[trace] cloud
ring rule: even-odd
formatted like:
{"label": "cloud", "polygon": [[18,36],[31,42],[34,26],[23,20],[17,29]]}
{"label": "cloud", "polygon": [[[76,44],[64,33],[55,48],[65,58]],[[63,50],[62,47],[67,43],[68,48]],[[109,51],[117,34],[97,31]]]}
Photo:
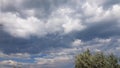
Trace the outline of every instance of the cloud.
{"label": "cloud", "polygon": [[72,45],[74,46],[78,46],[83,44],[83,43],[80,39],[76,39],[76,41],[75,39],[73,43],[72,41]]}
{"label": "cloud", "polygon": [[[109,0],[101,1],[97,2],[96,0],[92,1],[92,0],[83,1],[79,0],[75,0],[74,3],[72,0],[70,1],[63,1],[65,0],[59,1],[53,1],[55,0],[47,1],[37,1],[39,0],[33,1],[29,0],[23,1],[24,0],[18,1],[20,0],[15,0],[16,4],[15,5],[11,2],[6,0],[4,2],[3,0],[4,6],[3,8],[2,6],[2,12],[1,10],[2,15],[1,17],[0,24],[3,26],[0,26],[2,28],[3,32],[6,32],[12,36],[8,39],[11,39],[13,35],[15,41],[16,38],[27,38],[32,36],[41,37],[45,37],[50,34],[64,35],[70,35],[72,36],[69,36],[72,41],[74,37],[75,38],[79,38],[82,40],[89,40],[93,39],[97,37],[103,38],[107,38],[111,36],[119,36],[120,33],[118,29],[119,29],[119,16],[120,18],[119,11],[119,1],[107,1]],[[31,45],[26,42],[24,45],[26,49],[27,48],[29,44],[30,46],[28,47],[34,48],[33,45]],[[43,14],[47,14],[49,16],[42,18],[35,15],[41,15]],[[10,8],[9,7],[16,9],[18,8],[18,10],[13,10],[16,12],[14,12],[6,9]],[[105,3],[107,7],[107,4],[111,5],[108,9],[104,9],[105,5],[104,7]],[[17,46],[15,49],[17,49],[19,45],[12,42],[9,42]],[[70,34],[74,32],[78,32],[78,34],[72,35],[73,34]],[[50,8],[48,12],[50,12],[51,13],[47,13],[47,7],[48,8]],[[2,46],[3,49],[2,50],[6,49],[4,48],[6,47]],[[9,35],[7,35],[3,36],[3,35],[0,35],[4,37]],[[57,3],[60,5],[56,6],[56,4]],[[34,4],[30,6],[30,3]],[[54,5],[51,5],[51,3],[54,3]],[[18,43],[22,43],[24,41],[22,41]],[[25,49],[22,49],[23,53]],[[46,4],[49,4],[47,5],[43,5]],[[4,13],[5,8],[6,10]],[[69,41],[70,42],[65,42],[67,43],[71,42]],[[38,4],[36,3],[40,3],[40,4]],[[43,4],[41,4],[41,3],[45,3]],[[34,43],[37,44],[37,42]],[[80,2],[82,3],[77,3]],[[68,37],[67,40],[69,39]],[[5,42],[6,38],[4,41]],[[2,44],[3,45],[6,43]],[[43,10],[44,8],[44,12]],[[47,39],[46,41],[48,41]],[[6,46],[8,46],[7,44]],[[65,4],[62,4],[63,3]],[[37,45],[36,46],[37,48]]]}
{"label": "cloud", "polygon": [[23,67],[24,68],[55,68],[70,68],[74,67],[74,61],[73,61],[76,54],[82,53],[84,51],[88,48],[93,52],[100,51],[102,51],[108,54],[109,53],[113,53],[118,56],[120,56],[119,54],[120,48],[119,43],[120,45],[120,19],[119,21],[120,15],[120,1],[118,0],[99,0],[101,1],[95,0],[33,0],[12,0],[15,2],[7,1],[9,0],[4,0],[0,6],[1,9],[0,14],[1,12],[0,21],[0,67],[1,65],[4,67],[9,68],[8,66],[12,67],[11,63],[12,64],[22,63]]}
{"label": "cloud", "polygon": [[30,59],[30,54],[26,53],[17,53],[9,54],[9,55],[2,52],[0,52],[0,58],[12,58],[25,59]]}
{"label": "cloud", "polygon": [[[52,51],[52,49],[45,53],[46,52],[39,53],[41,54],[36,54],[34,58],[33,56],[35,55],[31,55],[29,56],[33,57],[34,61],[34,63],[30,63],[28,62],[27,64],[22,62],[19,63],[21,63],[23,67],[33,67],[31,68],[35,67],[37,68],[41,67],[45,68],[48,67],[52,68],[61,67],[66,68],[66,65],[68,68],[69,64],[71,68],[74,67],[74,59],[75,55],[81,53],[89,48],[92,52],[96,52],[101,51],[106,53],[107,54],[113,53],[117,56],[120,56],[118,53],[119,53],[120,48],[119,44],[120,42],[120,38],[118,37],[113,37],[109,38],[105,38],[107,39],[100,38],[96,38],[92,40],[88,41],[79,41],[82,39],[76,39],[73,41],[72,41],[70,46],[72,47],[66,48],[58,48],[57,50],[53,49]],[[14,55],[15,56],[19,56],[23,55],[26,56],[23,54],[18,54]],[[77,47],[76,47],[75,43],[76,45],[77,43]],[[80,44],[81,42],[82,44],[82,45]],[[12,55],[12,54],[10,56],[14,56]],[[25,57],[20,57],[23,58]],[[64,63],[69,63],[67,64]],[[74,42],[75,44],[73,44]],[[114,43],[115,42],[117,43]],[[32,58],[31,59],[32,61]]]}
{"label": "cloud", "polygon": [[[86,9],[86,12],[84,12],[88,14],[89,13],[89,15],[86,16],[89,16],[90,15],[90,13],[93,13],[92,17],[88,18],[86,21],[88,22],[99,22],[99,21],[115,20],[115,19],[118,20],[119,17],[120,17],[120,16],[118,12],[120,10],[120,5],[113,5],[111,9],[105,10],[102,7],[96,7],[96,8],[93,8],[94,6],[91,6],[92,7],[92,9],[90,8],[90,6],[87,7]],[[91,11],[90,10],[89,11],[87,11],[87,8],[92,10]],[[95,13],[94,11],[96,11]],[[92,9],[93,9],[93,10]]]}
{"label": "cloud", "polygon": [[[21,1],[19,2],[19,0],[15,0],[16,3],[19,3],[19,5],[20,9],[24,9],[20,11],[12,12],[8,12],[10,11],[3,13],[5,12],[2,12],[2,16],[1,21],[4,29],[13,36],[18,37],[28,37],[32,35],[35,36],[43,36],[49,34],[53,34],[57,32],[58,33],[68,33],[66,34],[76,31],[81,31],[85,29],[87,26],[88,28],[91,22],[91,24],[93,23],[100,22],[102,21],[104,23],[103,21],[114,20],[116,19],[118,20],[120,16],[119,13],[119,4],[113,4],[111,8],[110,8],[106,10],[102,8],[105,6],[100,5],[94,1],[89,0],[84,2],[81,5],[82,8],[76,9],[70,6],[66,6],[70,4],[63,5],[65,6],[60,6],[57,8],[56,9],[51,6],[50,8],[54,11],[49,11],[50,13],[48,17],[44,17],[47,19],[38,18],[36,15],[36,13],[38,14],[36,11],[35,7],[37,8],[38,4],[36,4],[37,2],[39,3],[37,0],[32,3],[35,4],[30,7],[32,8],[28,7],[24,7],[29,9],[25,9],[23,7],[20,7],[22,4],[26,4],[29,5],[29,2],[33,2],[31,0],[25,1]],[[8,5],[10,4],[10,6],[12,5],[11,2],[7,1],[4,1],[5,5]],[[51,3],[54,1],[40,1],[40,2],[47,3]],[[37,9],[45,8],[45,7],[48,8],[48,7],[42,4],[39,4],[43,6],[43,7]],[[80,17],[80,18],[75,15],[84,15]],[[106,2],[108,1],[101,1],[101,4]],[[79,11],[79,10],[83,11],[80,13],[75,13]],[[26,18],[22,17],[21,16],[21,15],[25,16],[26,14]],[[41,14],[42,16],[43,13],[39,12],[40,15]],[[76,6],[81,6],[77,4]],[[84,18],[86,19],[81,19]],[[4,6],[6,7],[8,6]],[[42,11],[41,9],[40,11]],[[88,24],[85,24],[86,23]]]}
{"label": "cloud", "polygon": [[67,15],[69,14],[73,11],[71,9],[67,8],[59,8],[54,12],[53,12],[49,19],[45,20],[47,21],[45,23],[44,21],[33,16],[28,17],[27,19],[22,19],[24,18],[19,17],[19,12],[18,14],[16,13],[17,14],[9,13],[2,13],[2,18],[1,22],[3,22],[0,24],[3,24],[3,29],[7,32],[11,34],[12,36],[17,37],[29,37],[30,35],[43,36],[48,34],[55,33],[57,32],[62,34],[61,32],[65,32],[63,34],[65,33],[69,33],[73,31],[79,31],[85,28],[85,26],[81,24],[82,23],[78,20],[80,19],[74,19],[71,17]]}
{"label": "cloud", "polygon": [[[33,34],[37,32],[40,25],[42,30],[42,28],[45,29],[41,26],[45,26],[43,25],[45,24],[41,23],[42,22],[34,17],[30,17],[26,19],[23,19],[17,16],[17,14],[7,13],[2,13],[2,19],[1,23],[2,21],[1,25],[2,23],[4,28],[2,29],[7,30],[5,31],[11,34],[11,35],[17,37],[17,36],[20,37],[25,37],[31,35],[29,34]],[[44,32],[40,30],[41,31],[41,35],[45,33]]]}
{"label": "cloud", "polygon": [[8,61],[4,61],[0,62],[0,64],[4,64],[2,65],[6,64],[11,65],[16,65],[17,63],[17,62],[10,60],[6,60]]}
{"label": "cloud", "polygon": [[[48,58],[35,58],[35,59],[37,63],[38,64],[42,64],[40,65],[45,64],[53,64],[57,62],[62,62],[66,61],[66,62],[71,59],[68,57],[60,56],[62,57],[57,57],[53,58],[49,59],[51,58],[46,59]],[[42,62],[41,63],[41,61],[42,61]]]}

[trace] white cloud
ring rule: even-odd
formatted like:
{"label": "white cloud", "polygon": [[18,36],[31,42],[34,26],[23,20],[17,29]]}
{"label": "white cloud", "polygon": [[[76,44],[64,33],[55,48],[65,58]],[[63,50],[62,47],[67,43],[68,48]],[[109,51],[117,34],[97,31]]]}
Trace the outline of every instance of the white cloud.
{"label": "white cloud", "polygon": [[[44,36],[48,34],[52,34],[56,33],[61,34],[68,34],[72,32],[80,31],[88,27],[86,26],[90,26],[83,23],[87,22],[85,23],[92,23],[106,20],[110,20],[119,19],[120,15],[119,10],[120,12],[120,6],[116,4],[117,5],[114,5],[110,8],[106,10],[104,10],[102,5],[98,5],[95,0],[95,2],[90,0],[87,1],[81,5],[82,8],[83,9],[74,9],[71,7],[60,7],[53,11],[46,20],[43,20],[39,18],[35,17],[36,11],[35,9],[28,9],[20,11],[22,12],[22,13],[27,15],[29,17],[25,18],[21,18],[19,13],[16,12],[16,13],[7,12],[7,13],[2,12],[0,23],[1,24],[3,25],[5,31],[11,34],[12,36],[17,37],[21,37],[23,38],[28,37],[32,35],[35,36],[40,36],[38,37]],[[80,11],[78,10],[82,10],[84,14],[82,14],[84,16],[78,17],[72,16],[77,12],[75,11]],[[81,19],[81,17],[85,18],[85,22]],[[18,1],[20,0],[16,0],[18,3],[22,3],[22,1],[20,2]],[[101,4],[105,2],[103,1],[99,2],[101,3]],[[77,15],[82,15],[80,14],[82,13],[77,13]],[[7,5],[7,1],[5,1],[5,2]],[[8,2],[8,3],[12,3],[10,2]],[[76,5],[79,6],[80,6],[80,5]]]}
{"label": "white cloud", "polygon": [[7,13],[2,13],[2,18],[1,19],[3,20],[0,20],[3,25],[5,31],[9,32],[12,36],[17,37],[25,37],[30,35],[33,34],[37,33],[39,30],[41,32],[40,35],[44,35],[45,34],[44,30],[41,29],[44,29],[44,25],[41,21],[34,17],[30,17],[26,19],[24,19],[20,18],[17,14]]}
{"label": "white cloud", "polygon": [[72,46],[78,46],[83,45],[83,42],[79,39],[77,39],[72,42]]}
{"label": "white cloud", "polygon": [[[49,19],[47,24],[49,25],[46,27],[50,28],[48,30],[51,28],[54,28],[50,30],[57,31],[62,31],[66,34],[67,34],[73,31],[80,31],[84,29],[86,27],[81,23],[80,19],[76,19],[76,18],[70,16],[74,11],[72,9],[68,8],[58,8],[57,10],[53,12],[51,16],[52,18]],[[64,30],[61,30],[62,29]]]}
{"label": "white cloud", "polygon": [[52,34],[52,33],[56,33],[56,32],[61,34],[64,33],[62,34],[67,34],[73,31],[80,31],[84,29],[85,27],[86,26],[82,25],[81,21],[79,19],[75,19],[75,18],[68,16],[73,12],[72,9],[66,8],[57,8],[59,9],[55,11],[51,14],[50,18],[46,19],[46,22],[41,19],[39,19],[36,17],[34,17],[34,13],[33,10],[28,11],[29,13],[27,14],[31,17],[26,17],[28,18],[24,19],[20,17],[19,18],[19,13],[9,13],[11,12],[6,13],[2,13],[1,19],[0,21],[2,25],[3,23],[4,30],[12,35],[12,36],[17,37],[29,37],[31,35],[40,36],[44,36],[49,33]]}
{"label": "white cloud", "polygon": [[[79,20],[74,20],[76,21],[70,20],[69,19],[68,23],[64,24],[63,23],[64,32],[67,33],[74,31],[80,31],[84,29],[85,27],[85,26],[81,24]],[[69,21],[70,21],[71,22],[69,22]]]}
{"label": "white cloud", "polygon": [[[87,16],[85,17],[90,16],[92,17],[86,18],[86,22],[90,23],[95,22],[106,21],[113,20],[119,20],[120,16],[120,12],[119,14],[120,9],[120,5],[116,4],[118,5],[114,5],[110,8],[106,10],[102,8],[104,7],[102,6],[92,5],[88,3],[85,3],[83,6],[83,8],[85,12],[83,13]],[[105,22],[103,22],[103,23],[104,23]]]}
{"label": "white cloud", "polygon": [[[119,47],[120,47],[118,44],[120,43],[119,41],[119,37],[118,39],[113,37],[111,38],[104,39],[98,38],[96,38],[92,40],[85,42],[83,42],[79,39],[74,40],[71,45],[72,45],[72,49],[76,49],[74,48],[78,49],[73,51],[72,50],[69,52],[74,52],[74,54],[78,54],[77,53],[79,54],[81,52],[87,50],[85,49],[90,49],[92,51],[97,52],[95,51],[100,51],[108,53],[114,53],[116,55],[120,56],[120,54],[117,54],[117,51],[119,51]],[[113,40],[115,42],[116,40],[116,43],[113,43]],[[76,44],[77,46],[78,47],[75,46]],[[110,48],[109,49],[109,47],[110,47]],[[63,51],[64,51],[64,50],[63,49]],[[65,50],[65,52],[66,52],[66,51]],[[68,52],[67,51],[67,53],[68,53]]]}
{"label": "white cloud", "polygon": [[3,60],[5,61],[1,61],[0,64],[1,65],[17,65],[18,63],[18,62],[10,60]]}
{"label": "white cloud", "polygon": [[113,17],[117,18],[115,19],[120,19],[120,12],[119,14],[120,9],[120,5],[113,5],[111,12],[113,15]]}
{"label": "white cloud", "polygon": [[111,38],[106,39],[102,39],[96,38],[95,41],[101,43],[110,43],[111,42]]}
{"label": "white cloud", "polygon": [[30,57],[31,55],[27,53],[16,53],[8,54],[10,55],[3,53],[1,50],[0,53],[0,58],[6,58],[13,59],[11,58],[23,59],[30,59]]}
{"label": "white cloud", "polygon": [[66,62],[70,60],[71,59],[67,56],[56,56],[58,57],[50,58],[35,58],[37,64],[42,64],[40,65],[45,64],[53,64],[61,62]]}
{"label": "white cloud", "polygon": [[88,16],[93,16],[100,13],[102,10],[99,9],[102,9],[95,4],[93,4],[93,5],[87,2],[86,3],[82,5],[82,9],[83,9],[85,15]]}
{"label": "white cloud", "polygon": [[[0,67],[5,68],[17,68],[15,67],[19,68],[23,67],[22,68],[27,68],[28,66],[26,65],[29,65],[27,63],[23,63],[11,60],[4,60],[0,62]],[[27,66],[27,67],[26,67],[26,66]]]}

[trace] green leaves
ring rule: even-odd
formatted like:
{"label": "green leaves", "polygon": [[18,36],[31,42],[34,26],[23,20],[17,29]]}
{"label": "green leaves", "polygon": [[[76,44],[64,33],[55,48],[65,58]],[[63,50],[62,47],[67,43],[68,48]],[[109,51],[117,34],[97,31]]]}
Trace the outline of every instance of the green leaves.
{"label": "green leaves", "polygon": [[92,55],[88,49],[87,51],[83,52],[83,53],[76,56],[75,64],[75,68],[120,68],[120,64],[117,62],[120,62],[120,60],[112,54],[108,55],[103,54],[105,53],[100,52],[93,54]]}

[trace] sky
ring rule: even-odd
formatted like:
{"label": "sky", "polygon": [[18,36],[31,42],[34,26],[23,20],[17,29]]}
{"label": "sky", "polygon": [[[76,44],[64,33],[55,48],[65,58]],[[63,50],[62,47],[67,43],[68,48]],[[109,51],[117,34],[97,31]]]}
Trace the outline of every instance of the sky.
{"label": "sky", "polygon": [[120,4],[120,0],[0,0],[0,68],[12,68],[15,66],[25,68],[74,68],[75,61],[75,57],[78,53],[79,54],[88,49],[92,52],[103,52],[107,54],[114,53],[114,55],[119,56],[120,56]]}

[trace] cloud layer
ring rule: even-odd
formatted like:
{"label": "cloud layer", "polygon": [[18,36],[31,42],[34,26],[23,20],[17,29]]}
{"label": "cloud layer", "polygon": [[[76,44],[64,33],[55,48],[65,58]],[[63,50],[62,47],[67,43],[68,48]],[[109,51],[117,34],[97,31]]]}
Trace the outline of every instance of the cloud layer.
{"label": "cloud layer", "polygon": [[113,53],[118,56],[120,56],[119,52],[120,50],[120,20],[120,12],[119,14],[120,8],[120,1],[118,0],[99,0],[101,1],[95,0],[33,0],[12,0],[15,2],[12,2],[8,0],[0,0],[1,1],[0,8],[1,8],[0,13],[0,66],[5,68],[9,68],[18,65],[22,66],[24,68],[55,68],[73,68],[74,66],[74,56],[84,51],[88,48],[93,52],[99,51],[103,51],[107,54],[112,52]]}

